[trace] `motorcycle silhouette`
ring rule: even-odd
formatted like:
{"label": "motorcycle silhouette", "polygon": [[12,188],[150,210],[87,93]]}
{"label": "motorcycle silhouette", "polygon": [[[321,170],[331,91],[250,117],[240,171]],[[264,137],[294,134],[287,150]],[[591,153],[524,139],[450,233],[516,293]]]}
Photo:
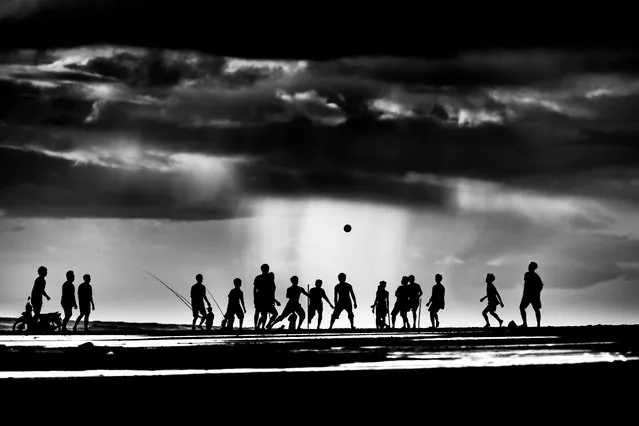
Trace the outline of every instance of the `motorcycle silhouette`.
{"label": "motorcycle silhouette", "polygon": [[14,323],[12,327],[13,331],[22,331],[44,333],[52,332],[60,330],[62,327],[62,320],[60,312],[45,313],[41,313],[37,321],[35,319],[32,314],[32,310],[30,302],[27,302],[25,310],[21,315]]}

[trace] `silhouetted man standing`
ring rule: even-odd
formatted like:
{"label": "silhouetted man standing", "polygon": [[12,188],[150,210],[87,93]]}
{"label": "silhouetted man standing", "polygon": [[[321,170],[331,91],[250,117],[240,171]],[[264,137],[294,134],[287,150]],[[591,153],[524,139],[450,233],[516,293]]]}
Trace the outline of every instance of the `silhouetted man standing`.
{"label": "silhouetted man standing", "polygon": [[233,282],[234,288],[229,293],[227,311],[225,315],[225,328],[229,330],[233,330],[234,318],[237,317],[239,321],[239,330],[242,330],[244,315],[246,312],[244,301],[243,293],[241,289],[241,278],[235,278]]}
{"label": "silhouetted man standing", "polygon": [[89,331],[88,327],[90,314],[92,310],[95,310],[95,306],[93,298],[92,286],[90,284],[91,278],[89,274],[85,274],[83,277],[83,282],[78,287],[78,298],[80,313],[74,324],[73,331],[77,331],[77,327],[83,317],[84,317],[84,330],[85,332]]}
{"label": "silhouetted man standing", "polygon": [[67,325],[72,316],[73,309],[77,309],[77,306],[75,294],[75,287],[73,283],[75,279],[74,272],[69,270],[66,274],[67,281],[62,285],[62,290],[61,305],[63,309],[65,316],[63,320],[62,327],[62,331],[68,332]]}
{"label": "silhouetted man standing", "polygon": [[292,285],[287,289],[286,296],[288,301],[281,315],[274,320],[276,321],[271,321],[268,328],[272,328],[277,323],[294,313],[296,314],[299,319],[298,329],[301,327],[306,315],[299,301],[300,295],[303,294],[307,297],[310,297],[308,293],[303,288],[298,285],[299,280],[297,276],[292,276],[290,280]]}
{"label": "silhouetted man standing", "polygon": [[543,283],[539,275],[535,272],[538,267],[537,262],[532,262],[529,264],[528,271],[524,275],[524,287],[523,296],[520,305],[520,309],[522,320],[522,327],[527,327],[526,309],[529,304],[532,304],[536,317],[538,327],[540,327],[541,317],[541,311],[542,303],[541,305],[540,295],[543,288]]}
{"label": "silhouetted man standing", "polygon": [[431,322],[433,328],[438,328],[440,323],[439,324],[438,314],[439,310],[444,309],[445,305],[445,288],[441,283],[443,276],[437,273],[435,277],[436,284],[432,288],[432,293],[431,297],[426,306],[429,307]]}
{"label": "silhouetted man standing", "polygon": [[322,286],[322,280],[317,279],[315,283],[315,288],[310,289],[309,296],[309,314],[308,321],[309,326],[316,312],[318,315],[317,329],[319,329],[322,321],[323,307],[323,300],[326,300],[332,310],[334,307],[328,298]]}
{"label": "silhouetted man standing", "polygon": [[47,268],[41,265],[38,269],[38,276],[35,280],[31,294],[31,303],[33,307],[34,317],[33,319],[34,323],[37,323],[41,310],[43,302],[43,296],[50,300],[50,298],[45,290],[46,284]]}
{"label": "silhouetted man standing", "polygon": [[412,311],[413,317],[413,328],[416,328],[417,318],[417,312],[420,306],[421,301],[421,297],[423,294],[421,287],[417,282],[416,284],[414,275],[408,275],[408,292],[408,310]]}
{"label": "silhouetted man standing", "polygon": [[391,326],[387,324],[385,322],[386,317],[389,312],[389,294],[386,288],[386,281],[380,281],[377,289],[376,296],[374,303],[371,307],[376,314],[376,329],[383,329]]}
{"label": "silhouetted man standing", "polygon": [[404,323],[403,328],[410,328],[407,316],[407,314],[409,307],[409,288],[407,287],[408,281],[408,277],[404,276],[403,275],[400,285],[396,290],[395,294],[396,298],[396,302],[393,309],[391,313],[392,323],[392,327],[395,329],[396,317],[399,312],[402,318]]}
{"label": "silhouetted man standing", "polygon": [[268,283],[266,282],[270,279],[269,274],[269,270],[270,268],[268,264],[262,264],[261,267],[261,274],[256,276],[254,280],[253,287],[253,295],[255,312],[254,317],[254,326],[257,330],[258,326],[258,322],[260,318],[260,314],[265,310],[265,301],[264,301],[266,289]]}
{"label": "silhouetted man standing", "polygon": [[198,328],[203,329],[202,325],[206,318],[206,312],[204,302],[210,307],[212,307],[206,295],[206,288],[203,284],[203,278],[202,274],[196,274],[196,282],[191,288],[191,293],[190,293],[193,317],[192,328],[193,332],[195,330],[195,326],[198,318],[201,314],[201,320]]}
{"label": "silhouetted man standing", "polygon": [[485,327],[490,327],[489,319],[488,318],[487,313],[489,313],[496,318],[499,323],[500,328],[503,322],[500,318],[496,313],[496,309],[499,304],[502,308],[504,307],[502,299],[493,283],[495,280],[495,276],[489,273],[486,277],[486,296],[482,297],[480,300],[481,303],[484,299],[488,299],[488,303],[487,307],[483,310],[482,315],[485,319],[486,323]]}
{"label": "silhouetted man standing", "polygon": [[[332,315],[329,329],[332,329],[336,319],[338,319],[342,311],[346,310],[351,324],[351,328],[354,329],[354,319],[353,306],[356,310],[357,306],[356,299],[351,284],[346,282],[346,274],[340,273],[338,276],[339,283],[335,286],[334,294],[335,308]],[[352,298],[352,304],[351,301],[351,296]]]}

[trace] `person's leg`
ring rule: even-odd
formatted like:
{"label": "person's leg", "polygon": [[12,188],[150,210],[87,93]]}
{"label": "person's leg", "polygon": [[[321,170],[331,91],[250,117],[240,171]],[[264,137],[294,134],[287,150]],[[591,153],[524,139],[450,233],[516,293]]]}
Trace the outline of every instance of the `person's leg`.
{"label": "person's leg", "polygon": [[435,315],[433,311],[431,310],[432,311],[428,311],[430,312],[430,316],[432,328],[435,328]]}
{"label": "person's leg", "polygon": [[523,299],[522,302],[520,304],[520,312],[522,320],[522,327],[527,327],[527,322],[526,313],[525,308],[526,310],[527,304]]}
{"label": "person's leg", "polygon": [[297,315],[299,320],[297,329],[300,329],[305,319],[306,315],[305,311],[304,310],[301,305],[302,304],[298,304],[294,310]]}
{"label": "person's leg", "polygon": [[85,332],[88,331],[89,319],[89,313],[86,313],[84,319],[84,330]]}
{"label": "person's leg", "polygon": [[537,327],[540,327],[541,319],[541,311],[539,307],[535,307],[534,309],[536,317],[537,323]]}
{"label": "person's leg", "polygon": [[439,328],[440,324],[438,317],[438,313],[436,312],[435,314],[436,328]]}
{"label": "person's leg", "polygon": [[67,325],[72,315],[72,308],[70,307],[63,307],[65,316],[62,323],[62,331],[68,331],[67,329]]}
{"label": "person's leg", "polygon": [[399,312],[399,308],[397,304],[398,303],[396,303],[393,308],[392,313],[391,311],[391,316],[392,328],[395,328],[396,321],[396,317]]}
{"label": "person's leg", "polygon": [[416,328],[417,320],[417,308],[415,307],[412,308],[413,320],[413,326],[414,330]]}
{"label": "person's leg", "polygon": [[315,315],[315,312],[316,308],[312,306],[309,306],[308,324],[310,327],[310,324]]}
{"label": "person's leg", "polygon": [[244,317],[244,314],[240,307],[239,309],[238,307],[237,315],[239,322],[239,330],[242,330]]}
{"label": "person's leg", "polygon": [[489,312],[489,308],[488,306],[482,311],[482,315],[485,320],[486,324],[485,325],[486,327],[490,327],[490,325],[489,320],[487,314]]}
{"label": "person's leg", "polygon": [[501,327],[503,322],[496,312],[496,311],[493,310],[491,313],[491,314],[499,323],[500,327]]}
{"label": "person's leg", "polygon": [[85,315],[81,312],[79,316],[77,318],[74,324],[73,330],[74,332],[77,331],[77,327],[80,322],[84,316]]}
{"label": "person's leg", "polygon": [[353,329],[355,328],[354,323],[354,314],[351,306],[350,308],[347,308],[348,317],[351,325],[351,329]]}
{"label": "person's leg", "polygon": [[343,308],[342,306],[336,306],[331,317],[331,319],[329,329],[332,329],[335,321],[339,318],[340,315]]}
{"label": "person's leg", "polygon": [[317,329],[321,329],[320,328],[322,322],[323,314],[323,309],[319,309],[317,313],[318,317],[317,324]]}
{"label": "person's leg", "polygon": [[261,321],[260,314],[260,310],[258,310],[257,304],[255,307],[254,320],[254,327],[255,329],[259,328],[259,321]]}

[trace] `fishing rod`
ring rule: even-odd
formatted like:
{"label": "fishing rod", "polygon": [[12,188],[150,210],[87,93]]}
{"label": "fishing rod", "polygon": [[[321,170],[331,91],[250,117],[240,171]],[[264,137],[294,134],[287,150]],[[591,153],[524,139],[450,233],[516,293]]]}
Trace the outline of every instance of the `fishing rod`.
{"label": "fishing rod", "polygon": [[155,275],[145,270],[141,270],[146,273],[155,279],[169,290],[188,307],[189,310],[193,310],[191,305],[186,298],[173,289]]}
{"label": "fishing rod", "polygon": [[209,295],[213,300],[216,305],[220,311],[223,317],[225,314],[222,310],[214,297],[208,288],[206,289]]}

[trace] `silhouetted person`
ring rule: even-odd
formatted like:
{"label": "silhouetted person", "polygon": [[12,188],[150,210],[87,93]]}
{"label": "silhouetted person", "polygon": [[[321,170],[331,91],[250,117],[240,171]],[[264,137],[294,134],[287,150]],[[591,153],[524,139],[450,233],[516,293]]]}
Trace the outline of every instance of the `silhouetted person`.
{"label": "silhouetted person", "polygon": [[322,286],[322,280],[318,279],[315,283],[315,287],[309,290],[309,315],[308,320],[309,326],[316,312],[318,316],[317,329],[319,329],[322,321],[323,307],[323,300],[326,300],[332,310],[334,307],[328,298]]}
{"label": "silhouetted person", "polygon": [[541,311],[542,303],[541,305],[540,295],[543,288],[543,283],[539,275],[535,272],[538,267],[537,263],[531,262],[528,267],[529,271],[524,274],[524,287],[523,296],[520,305],[520,309],[522,320],[522,327],[527,327],[526,310],[527,306],[531,304],[535,312],[538,327],[540,327],[541,317]]}
{"label": "silhouetted person", "polygon": [[[353,308],[357,309],[357,302],[351,284],[346,282],[346,274],[340,273],[338,276],[338,284],[335,286],[334,293],[335,308],[332,315],[329,329],[332,329],[336,319],[338,319],[342,311],[346,311],[351,324],[351,328],[354,329],[354,317]],[[352,297],[352,303],[350,302]]]}
{"label": "silhouetted person", "polygon": [[403,328],[410,328],[409,322],[407,317],[407,313],[409,309],[409,297],[408,278],[407,276],[403,276],[401,280],[400,285],[396,290],[395,294],[396,300],[394,307],[391,313],[392,327],[395,329],[396,317],[399,312],[402,318],[404,323]]}
{"label": "silhouetted person", "polygon": [[64,284],[63,282],[62,289],[61,305],[65,315],[63,320],[62,327],[62,331],[68,332],[67,325],[73,314],[73,309],[77,309],[76,297],[75,292],[75,287],[73,283],[75,279],[74,272],[69,270],[66,274],[67,279]]}
{"label": "silhouetted person", "polygon": [[193,318],[192,326],[192,330],[195,330],[196,322],[201,315],[201,320],[198,328],[203,329],[202,325],[206,318],[205,301],[209,308],[211,305],[206,295],[206,288],[203,283],[203,278],[202,274],[196,274],[196,283],[191,288],[190,294]]}
{"label": "silhouetted person", "polygon": [[389,294],[386,288],[386,281],[380,281],[376,293],[376,297],[374,302],[371,307],[376,315],[376,329],[383,329],[391,326],[387,324],[385,322],[386,317],[389,312]]}
{"label": "silhouetted person", "polygon": [[41,310],[43,302],[43,296],[50,300],[50,298],[45,290],[46,284],[47,268],[41,265],[38,269],[38,276],[35,280],[31,294],[31,303],[33,307],[34,319],[33,317],[34,323],[37,323]]}
{"label": "silhouetted person", "polygon": [[299,301],[300,295],[304,294],[306,297],[310,297],[308,293],[303,288],[298,285],[299,280],[297,276],[292,276],[290,280],[292,285],[287,289],[286,296],[288,301],[281,315],[271,322],[268,327],[270,328],[290,315],[294,313],[298,315],[299,321],[298,329],[300,328],[306,316],[304,311]]}
{"label": "silhouetted person", "polygon": [[416,284],[414,275],[409,275],[407,289],[408,287],[408,310],[412,311],[413,317],[413,328],[416,328],[417,318],[417,313],[420,306],[421,298],[423,294],[421,287],[417,282]]}
{"label": "silhouetted person", "polygon": [[28,320],[31,320],[33,316],[33,308],[31,302],[30,303],[31,297],[29,296],[25,305],[25,310],[23,314]]}
{"label": "silhouetted person", "polygon": [[83,317],[84,317],[84,331],[88,332],[89,317],[92,310],[95,310],[95,304],[94,304],[92,287],[90,284],[91,278],[89,274],[85,274],[83,277],[83,281],[78,287],[78,298],[80,314],[74,323],[73,332],[77,331],[77,327]]}
{"label": "silhouetted person", "polygon": [[258,326],[258,321],[260,320],[260,316],[266,309],[265,303],[268,303],[264,300],[265,298],[265,294],[268,280],[270,280],[269,271],[270,268],[268,264],[262,264],[261,267],[261,274],[256,276],[254,280],[253,287],[253,296],[255,313],[254,316],[254,326],[257,330]]}
{"label": "silhouetted person", "polygon": [[436,284],[432,288],[432,292],[431,297],[426,306],[429,306],[429,309],[432,327],[435,328],[439,327],[439,323],[438,314],[439,310],[444,309],[445,305],[445,288],[441,283],[442,279],[442,275],[436,274],[435,278]]}
{"label": "silhouetted person", "polygon": [[267,316],[271,315],[268,323],[271,327],[278,316],[278,312],[275,306],[281,306],[281,303],[276,299],[275,295],[276,291],[275,276],[273,272],[268,272],[268,280],[265,281],[264,288],[264,294],[262,310],[258,324],[263,330],[267,325]]}
{"label": "silhouetted person", "polygon": [[214,320],[214,315],[212,311],[212,307],[210,305],[207,309],[206,322],[206,331],[209,332],[213,329],[212,328]]}
{"label": "silhouetted person", "polygon": [[225,315],[225,325],[228,330],[233,330],[234,318],[237,317],[239,321],[239,330],[242,330],[244,315],[246,312],[244,301],[243,293],[240,288],[242,282],[240,278],[235,278],[233,282],[234,288],[229,293],[227,311]]}
{"label": "silhouetted person", "polygon": [[497,314],[496,311],[497,306],[499,305],[503,308],[504,307],[502,299],[493,283],[495,279],[494,275],[489,273],[486,277],[486,295],[480,299],[482,303],[484,299],[488,299],[488,303],[487,307],[483,310],[482,315],[485,319],[486,323],[485,327],[490,327],[489,319],[488,318],[487,313],[490,313],[499,323],[500,328],[503,322]]}

